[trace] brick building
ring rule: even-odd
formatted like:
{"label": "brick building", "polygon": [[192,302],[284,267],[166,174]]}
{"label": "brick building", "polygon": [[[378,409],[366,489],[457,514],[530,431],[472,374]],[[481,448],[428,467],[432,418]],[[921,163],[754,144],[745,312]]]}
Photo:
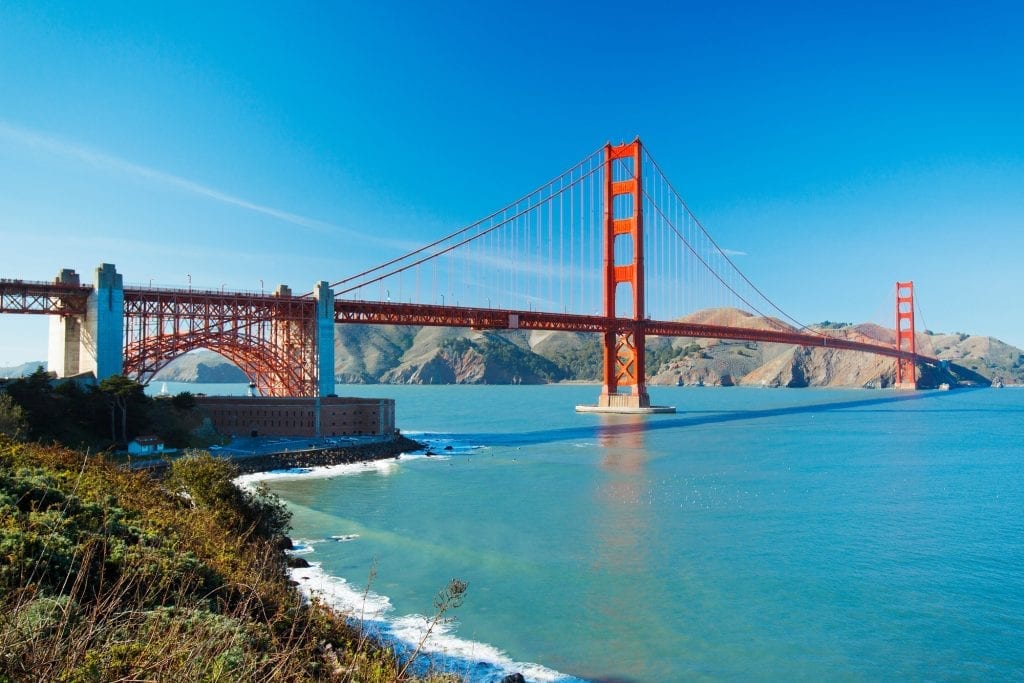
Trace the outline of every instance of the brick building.
{"label": "brick building", "polygon": [[262,436],[266,435],[297,436],[382,435],[393,434],[395,430],[395,403],[393,399],[331,397],[315,398],[219,396],[215,397],[197,397],[196,402],[210,418],[214,426],[220,433],[237,436]]}

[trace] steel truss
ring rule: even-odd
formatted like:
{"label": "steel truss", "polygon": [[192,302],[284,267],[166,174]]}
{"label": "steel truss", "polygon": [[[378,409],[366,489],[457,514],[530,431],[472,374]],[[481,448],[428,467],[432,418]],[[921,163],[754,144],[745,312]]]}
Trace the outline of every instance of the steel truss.
{"label": "steel truss", "polygon": [[0,279],[0,313],[59,315],[83,315],[86,310],[86,302],[92,287],[68,284],[5,279]]}
{"label": "steel truss", "polygon": [[125,374],[147,384],[156,373],[174,359],[191,350],[205,348],[219,353],[237,365],[264,396],[314,396],[317,388],[316,302],[309,298],[185,290],[125,289],[124,306],[125,318],[124,363]]}

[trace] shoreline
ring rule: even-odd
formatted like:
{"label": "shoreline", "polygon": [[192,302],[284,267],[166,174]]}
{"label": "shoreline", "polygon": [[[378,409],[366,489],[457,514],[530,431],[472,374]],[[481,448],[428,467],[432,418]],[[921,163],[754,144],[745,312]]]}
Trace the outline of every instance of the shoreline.
{"label": "shoreline", "polygon": [[287,450],[263,454],[241,455],[212,453],[218,457],[226,457],[232,461],[243,475],[270,472],[277,470],[304,469],[370,462],[397,457],[401,454],[424,450],[425,445],[399,434],[392,439],[364,444],[355,444],[348,446],[336,446],[303,450]]}
{"label": "shoreline", "polygon": [[[308,447],[303,449],[284,449],[261,452],[214,446],[206,449],[193,449],[200,452],[205,451],[214,457],[230,461],[238,468],[240,476],[271,472],[276,470],[307,469],[371,462],[397,457],[404,453],[413,453],[429,449],[426,445],[398,434],[393,436],[364,443],[354,443],[343,446]],[[174,459],[154,457],[129,461],[126,466],[134,470],[149,470],[159,475],[170,466],[172,461],[185,456],[185,451],[179,451]],[[301,437],[304,442],[309,440]]]}
{"label": "shoreline", "polygon": [[[340,536],[288,536],[291,547],[281,549],[289,559],[288,578],[306,600],[320,599],[328,607],[354,624],[373,642],[403,659],[413,656],[410,670],[419,676],[437,673],[482,683],[530,682],[541,683],[586,683],[585,679],[551,669],[539,663],[515,660],[497,646],[460,635],[457,627],[447,622],[432,625],[430,617],[415,613],[396,613],[388,596],[351,583],[349,579],[325,569],[317,558],[316,547],[319,543],[345,543],[357,541],[359,534]],[[264,481],[279,479],[303,479],[355,475],[370,472],[386,475],[402,463],[432,456],[434,460],[445,461],[464,451],[462,445],[438,444],[427,438],[420,442],[400,435],[389,441],[346,448],[249,456],[246,470],[233,481],[241,487],[253,487]]]}

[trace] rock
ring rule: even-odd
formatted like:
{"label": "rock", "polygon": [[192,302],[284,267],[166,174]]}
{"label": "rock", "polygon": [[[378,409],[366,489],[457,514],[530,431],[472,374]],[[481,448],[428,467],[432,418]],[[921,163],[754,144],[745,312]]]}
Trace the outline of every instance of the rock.
{"label": "rock", "polygon": [[301,557],[289,557],[287,560],[288,567],[295,568],[306,568],[310,566],[307,560]]}
{"label": "rock", "polygon": [[294,548],[293,541],[287,536],[281,536],[277,541],[276,545],[277,549],[282,550],[290,550]]}
{"label": "rock", "polygon": [[450,445],[446,445],[448,446],[445,446],[444,450],[448,451],[452,451],[453,449],[454,448]]}
{"label": "rock", "polygon": [[506,676],[501,679],[500,683],[526,683],[525,679],[521,673],[517,672],[516,673],[510,674]]}

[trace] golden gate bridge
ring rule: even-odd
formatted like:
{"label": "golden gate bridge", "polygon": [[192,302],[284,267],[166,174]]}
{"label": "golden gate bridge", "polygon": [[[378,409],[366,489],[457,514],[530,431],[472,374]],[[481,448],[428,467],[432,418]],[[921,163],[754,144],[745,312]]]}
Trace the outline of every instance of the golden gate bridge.
{"label": "golden gate bridge", "polygon": [[[64,269],[52,283],[0,278],[0,313],[50,314],[49,369],[61,376],[91,371],[98,379],[121,373],[147,384],[159,370],[188,350],[213,349],[240,367],[263,396],[313,396],[334,394],[334,324],[341,323],[466,327],[481,330],[550,330],[601,334],[603,351],[602,389],[595,409],[625,412],[652,412],[646,384],[645,339],[654,335],[789,344],[877,354],[895,359],[894,386],[916,388],[916,364],[938,362],[915,351],[913,282],[897,282],[894,345],[866,342],[809,327],[794,319],[749,280],[697,219],[638,138],[631,143],[602,146],[552,180],[483,219],[369,269],[334,282],[320,281],[311,292],[298,295],[282,284],[271,294],[179,288],[124,286],[122,276],[110,263],[97,268],[93,284],[82,284],[77,273]],[[756,326],[704,324],[687,314],[723,306],[747,312]]]}

